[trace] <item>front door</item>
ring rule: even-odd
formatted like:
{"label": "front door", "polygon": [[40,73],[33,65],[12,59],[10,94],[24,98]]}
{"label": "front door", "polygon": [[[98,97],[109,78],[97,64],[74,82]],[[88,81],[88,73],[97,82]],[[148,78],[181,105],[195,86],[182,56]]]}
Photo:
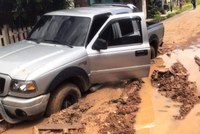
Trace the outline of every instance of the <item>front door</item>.
{"label": "front door", "polygon": [[[148,42],[147,31],[146,26],[144,22],[143,17],[134,17],[137,15],[133,13],[132,14],[116,15],[111,16],[97,33],[87,47],[87,52],[89,57],[90,69],[91,70],[90,75],[90,79],[92,83],[99,83],[112,81],[116,81],[124,79],[145,77],[148,76],[150,65],[150,47]],[[107,49],[94,50],[94,46],[98,39],[102,40],[107,44]]]}

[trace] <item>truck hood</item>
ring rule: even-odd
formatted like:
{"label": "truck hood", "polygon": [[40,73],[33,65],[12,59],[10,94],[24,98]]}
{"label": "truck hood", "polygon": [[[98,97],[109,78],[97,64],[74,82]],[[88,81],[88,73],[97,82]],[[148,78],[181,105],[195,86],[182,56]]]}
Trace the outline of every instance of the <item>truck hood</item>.
{"label": "truck hood", "polygon": [[[30,74],[34,71],[48,64],[49,63],[59,59],[59,58],[67,55],[67,57],[71,54],[78,53],[80,53],[79,52],[81,48],[79,47],[74,48],[70,48],[67,46],[61,46],[42,44],[37,44],[33,42],[29,41],[21,41],[21,42],[4,47],[0,49],[0,73],[9,75],[11,77],[15,79],[20,79],[25,80],[28,76]],[[69,56],[72,57],[76,57],[74,56]],[[73,60],[73,58],[70,59]]]}

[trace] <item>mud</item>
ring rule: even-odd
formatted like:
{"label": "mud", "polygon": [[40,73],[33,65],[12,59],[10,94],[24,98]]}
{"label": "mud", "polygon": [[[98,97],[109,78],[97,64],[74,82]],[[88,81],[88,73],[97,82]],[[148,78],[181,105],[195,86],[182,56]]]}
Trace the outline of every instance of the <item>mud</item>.
{"label": "mud", "polygon": [[200,83],[198,82],[200,78],[199,72],[199,67],[195,61],[194,57],[199,57],[200,51],[200,47],[199,49],[200,44],[196,44],[196,45],[193,46],[193,45],[184,50],[180,49],[173,50],[173,51],[169,53],[170,55],[165,54],[159,57],[163,59],[165,67],[168,68],[170,68],[172,65],[173,64],[178,61],[182,64],[184,65],[184,66],[187,70],[190,75],[188,76],[188,80],[191,81],[195,81],[197,86],[198,92],[200,92]]}
{"label": "mud", "polygon": [[[127,105],[126,98],[122,100],[121,95],[123,91],[123,86],[106,86],[100,90],[90,94],[83,98],[81,105],[77,104],[79,112],[76,112],[72,109],[68,114],[72,114],[73,118],[69,117],[63,112],[57,114],[60,116],[54,115],[48,119],[43,120],[39,122],[34,121],[30,122],[25,122],[17,125],[13,128],[7,131],[3,134],[11,134],[15,133],[26,134],[32,133],[32,127],[39,124],[45,124],[48,122],[57,122],[63,123],[67,121],[78,121],[84,124],[85,128],[83,133],[92,134],[97,134],[100,130],[101,123],[108,125],[108,129],[111,125],[105,123],[112,119],[113,121],[118,120],[125,119],[128,127],[131,131],[135,129],[137,134],[183,134],[199,134],[200,132],[199,126],[200,118],[199,114],[200,112],[200,104],[195,105],[191,112],[186,116],[184,120],[175,120],[171,117],[178,114],[178,111],[182,103],[179,104],[176,100],[162,96],[155,88],[151,86],[150,78],[144,78],[145,83],[139,93],[142,98],[139,111],[137,113],[136,119],[135,128],[129,127],[129,123],[135,120],[134,115],[128,122],[126,120],[127,114],[122,117],[115,116],[117,109],[117,105]],[[165,31],[164,42],[163,47],[158,51],[162,54],[168,53],[162,57],[166,67],[170,67],[172,63],[176,62],[178,60],[185,66],[190,74],[188,77],[190,81],[197,81],[197,86],[200,91],[200,84],[198,84],[200,73],[194,59],[194,55],[200,57],[199,52],[196,48],[193,50],[187,50],[181,51],[189,46],[194,45],[198,48],[197,44],[200,44],[200,13],[199,15],[200,9],[198,6],[196,10],[187,11],[182,14],[178,15],[163,22],[165,27]],[[154,70],[154,68],[152,69],[152,65],[157,64],[163,67],[162,63],[157,63],[158,59],[152,61],[151,69]],[[2,132],[9,128],[4,124],[0,125]],[[180,49],[177,51],[172,52],[175,49]],[[114,125],[118,125],[116,122]],[[108,134],[111,131],[107,131]],[[174,76],[173,72],[171,75]],[[75,114],[72,112],[73,110]]]}
{"label": "mud", "polygon": [[160,94],[166,97],[170,98],[174,101],[181,103],[179,113],[179,115],[175,115],[174,118],[177,119],[184,119],[194,106],[196,104],[200,102],[199,94],[197,94],[197,87],[195,82],[192,82],[188,80],[188,77],[189,75],[186,69],[180,62],[177,62],[173,64],[169,70],[155,70],[152,75],[151,77],[152,83],[155,87],[157,87]]}
{"label": "mud", "polygon": [[73,122],[80,122],[80,120],[82,116],[82,114],[92,107],[94,104],[91,102],[86,102],[82,100],[79,101],[79,102],[66,109],[65,109],[58,113],[51,115],[49,119],[48,118],[48,123],[52,123],[61,124]]}
{"label": "mud", "polygon": [[0,133],[2,133],[9,129],[13,127],[14,126],[4,121],[2,121],[0,127]]}
{"label": "mud", "polygon": [[200,8],[198,7],[194,10],[190,10],[175,16],[171,18],[166,20],[163,22],[165,29],[164,42],[163,47],[158,51],[162,54],[164,54],[173,50],[178,49],[184,49],[188,47],[188,46],[195,45],[200,43],[200,25],[199,20],[200,22],[200,16],[199,11],[200,13]]}
{"label": "mud", "polygon": [[[96,110],[95,105],[96,105],[95,101],[91,101],[90,99],[84,99],[73,105],[67,109],[61,111],[61,112],[54,114],[48,119],[47,124],[53,124],[51,123],[62,124],[67,123],[78,122],[83,124],[85,129],[80,130],[75,133],[92,133],[91,130],[92,129],[94,130],[93,133],[105,134],[110,133],[119,134],[123,133],[130,134],[134,134],[135,132],[134,126],[136,114],[139,108],[138,106],[141,101],[140,97],[139,96],[139,90],[141,89],[141,85],[142,81],[136,80],[132,82],[125,82],[121,83],[122,89],[121,95],[117,98],[113,98],[113,99],[102,102]],[[47,131],[44,133],[48,133]]]}
{"label": "mud", "polygon": [[116,104],[117,110],[114,112],[109,114],[106,118],[104,122],[99,124],[100,126],[99,134],[109,134],[107,133],[116,134],[133,134],[135,133],[134,126],[135,121],[136,113],[139,109],[139,107],[138,106],[141,101],[140,97],[139,96],[139,91],[141,88],[141,82],[137,81],[136,81],[132,83],[125,88],[120,98],[121,101],[118,101],[117,106]]}

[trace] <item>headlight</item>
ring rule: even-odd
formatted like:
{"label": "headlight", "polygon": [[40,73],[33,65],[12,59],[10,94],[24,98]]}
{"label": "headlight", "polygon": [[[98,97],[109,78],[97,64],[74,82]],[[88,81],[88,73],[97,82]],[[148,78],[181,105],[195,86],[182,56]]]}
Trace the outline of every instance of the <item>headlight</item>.
{"label": "headlight", "polygon": [[12,80],[11,85],[11,90],[17,92],[35,92],[37,88],[36,89],[36,85],[34,81],[28,81],[16,80]]}

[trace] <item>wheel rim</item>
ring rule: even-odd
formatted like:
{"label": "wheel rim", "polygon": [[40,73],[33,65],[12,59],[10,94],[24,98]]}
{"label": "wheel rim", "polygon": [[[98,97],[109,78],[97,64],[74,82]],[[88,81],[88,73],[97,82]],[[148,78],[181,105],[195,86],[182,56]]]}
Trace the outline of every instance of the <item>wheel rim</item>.
{"label": "wheel rim", "polygon": [[63,104],[62,102],[62,107],[60,108],[64,109],[70,106],[76,102],[77,102],[77,95],[74,93],[69,93],[64,99]]}

